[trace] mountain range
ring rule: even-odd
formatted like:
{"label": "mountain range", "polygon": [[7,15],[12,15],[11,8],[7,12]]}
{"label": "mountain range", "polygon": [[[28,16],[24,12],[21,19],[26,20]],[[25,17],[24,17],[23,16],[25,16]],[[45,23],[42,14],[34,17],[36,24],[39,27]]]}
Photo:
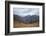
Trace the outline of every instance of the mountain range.
{"label": "mountain range", "polygon": [[24,17],[23,17],[16,15],[14,15],[14,20],[26,23],[30,23],[34,21],[39,21],[39,16],[38,15],[34,15],[30,16],[32,15],[28,15]]}

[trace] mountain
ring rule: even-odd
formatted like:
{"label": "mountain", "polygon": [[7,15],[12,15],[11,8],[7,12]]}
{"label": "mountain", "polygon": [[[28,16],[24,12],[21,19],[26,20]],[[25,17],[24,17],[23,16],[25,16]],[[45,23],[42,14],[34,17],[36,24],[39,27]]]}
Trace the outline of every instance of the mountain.
{"label": "mountain", "polygon": [[39,21],[39,16],[35,15],[30,16],[30,15],[23,17],[16,15],[14,15],[14,20],[15,20],[26,23],[30,23],[34,21]]}

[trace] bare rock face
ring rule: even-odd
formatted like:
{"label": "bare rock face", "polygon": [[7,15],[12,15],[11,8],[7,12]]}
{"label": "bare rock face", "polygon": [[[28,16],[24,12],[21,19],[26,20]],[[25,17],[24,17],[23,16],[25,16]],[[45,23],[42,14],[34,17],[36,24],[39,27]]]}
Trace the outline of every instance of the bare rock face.
{"label": "bare rock face", "polygon": [[14,15],[14,20],[25,23],[30,23],[35,21],[39,21],[39,16],[35,15],[30,16],[30,15],[23,17],[17,16],[19,15]]}

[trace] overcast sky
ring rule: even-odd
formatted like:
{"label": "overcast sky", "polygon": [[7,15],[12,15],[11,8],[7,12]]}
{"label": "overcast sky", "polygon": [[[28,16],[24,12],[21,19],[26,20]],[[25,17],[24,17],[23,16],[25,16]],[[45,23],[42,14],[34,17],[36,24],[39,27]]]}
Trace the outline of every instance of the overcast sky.
{"label": "overcast sky", "polygon": [[28,15],[32,15],[30,16],[35,15],[39,15],[39,8],[13,8],[13,13],[14,15],[18,15],[23,17]]}

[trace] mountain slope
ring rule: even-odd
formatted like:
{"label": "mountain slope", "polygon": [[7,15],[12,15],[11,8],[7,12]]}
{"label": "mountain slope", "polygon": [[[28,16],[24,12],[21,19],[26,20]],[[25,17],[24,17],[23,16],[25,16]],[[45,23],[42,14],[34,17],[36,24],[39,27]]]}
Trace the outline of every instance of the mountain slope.
{"label": "mountain slope", "polygon": [[39,16],[35,15],[30,16],[30,15],[23,17],[16,15],[14,15],[14,20],[26,23],[30,23],[34,21],[39,21]]}

